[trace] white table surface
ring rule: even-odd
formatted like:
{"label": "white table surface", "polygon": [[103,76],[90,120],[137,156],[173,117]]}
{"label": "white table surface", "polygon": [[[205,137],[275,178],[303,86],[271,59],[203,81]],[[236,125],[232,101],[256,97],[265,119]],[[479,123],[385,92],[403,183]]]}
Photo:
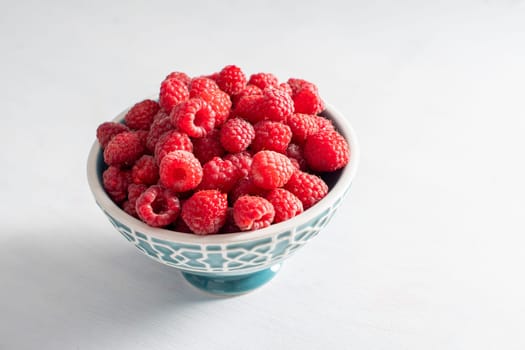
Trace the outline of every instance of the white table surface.
{"label": "white table surface", "polygon": [[[3,2],[0,14],[0,195],[0,280],[0,349],[421,349],[525,349],[525,1],[382,2],[336,2],[322,7],[304,2],[281,4],[266,2],[98,1]],[[85,163],[97,126],[141,98],[156,92],[161,79],[173,69],[196,75],[212,72],[227,64],[238,64],[248,73],[271,70],[281,78],[302,77],[317,83],[324,98],[348,116],[361,141],[362,161],[352,192],[325,231],[285,264],[277,278],[253,294],[228,299],[210,298],[188,287],[177,271],[146,258],[117,234],[95,204],[86,182]]]}

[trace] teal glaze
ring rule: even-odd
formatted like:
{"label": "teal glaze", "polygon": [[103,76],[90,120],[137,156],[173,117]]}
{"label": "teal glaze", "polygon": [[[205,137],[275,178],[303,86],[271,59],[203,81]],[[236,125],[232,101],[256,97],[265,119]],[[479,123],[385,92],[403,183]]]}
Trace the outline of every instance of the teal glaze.
{"label": "teal glaze", "polygon": [[193,286],[205,292],[222,296],[232,296],[247,293],[262,286],[271,280],[276,275],[280,268],[280,264],[276,264],[270,268],[250,274],[234,276],[208,276],[195,274],[184,272],[182,273],[187,282],[188,282]]}

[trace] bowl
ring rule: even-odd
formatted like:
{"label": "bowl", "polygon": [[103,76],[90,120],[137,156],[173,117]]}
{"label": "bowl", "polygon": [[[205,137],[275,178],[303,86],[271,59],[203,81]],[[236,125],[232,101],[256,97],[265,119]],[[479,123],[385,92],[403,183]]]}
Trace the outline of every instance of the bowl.
{"label": "bowl", "polygon": [[[106,167],[103,161],[102,151],[97,141],[92,145],[87,164],[88,182],[97,204],[118,232],[144,254],[158,262],[179,269],[187,281],[196,288],[217,295],[237,295],[252,291],[270,281],[279,270],[283,261],[291,256],[319,233],[329,222],[348,193],[356,173],[359,160],[359,148],[355,134],[347,119],[333,107],[328,105],[322,115],[332,120],[337,129],[348,141],[351,151],[350,160],[346,167],[323,177],[330,189],[327,195],[316,204],[301,214],[286,221],[255,231],[203,236],[151,227],[129,215],[117,206],[106,193],[102,185],[102,174]],[[116,117],[113,121],[122,121],[127,109]]]}

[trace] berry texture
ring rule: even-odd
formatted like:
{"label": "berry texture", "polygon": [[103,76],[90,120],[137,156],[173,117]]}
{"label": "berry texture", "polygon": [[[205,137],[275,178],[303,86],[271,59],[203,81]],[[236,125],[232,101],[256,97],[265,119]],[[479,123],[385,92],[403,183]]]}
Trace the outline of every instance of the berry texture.
{"label": "berry texture", "polygon": [[173,130],[162,135],[158,141],[156,145],[154,154],[157,164],[160,164],[165,155],[173,151],[180,150],[191,152],[193,151],[193,145],[190,139],[186,134]]}
{"label": "berry texture", "polygon": [[199,190],[215,189],[225,193],[229,192],[237,182],[240,172],[236,166],[230,161],[216,157],[205,163],[202,168],[203,174],[202,180],[199,186]]}
{"label": "berry texture", "polygon": [[219,90],[207,90],[200,93],[199,97],[208,103],[213,111],[215,112],[215,127],[222,125],[228,118],[230,114],[232,103],[229,95],[223,91]]}
{"label": "berry texture", "polygon": [[159,172],[158,167],[153,156],[148,155],[144,155],[136,161],[132,168],[131,173],[131,179],[134,184],[138,184],[151,185],[156,184],[159,178]]}
{"label": "berry texture", "polygon": [[224,224],[226,220],[228,206],[227,195],[216,190],[204,190],[197,192],[184,202],[182,209],[182,218],[193,233],[200,235],[204,235],[217,233]]}
{"label": "berry texture", "polygon": [[318,132],[319,126],[317,120],[314,116],[306,114],[298,113],[294,113],[288,120],[288,125],[292,132],[292,141],[298,144],[304,144],[308,136],[310,136]]}
{"label": "berry texture", "polygon": [[164,227],[174,222],[179,214],[180,210],[180,203],[175,193],[168,189],[163,189],[161,186],[155,185],[150,187],[140,195],[136,202],[136,211],[140,219],[141,219],[147,224],[154,227]]}
{"label": "berry texture", "polygon": [[242,97],[254,95],[261,95],[263,94],[263,90],[257,86],[248,84],[240,93],[232,96],[232,102],[233,106],[236,106],[239,101]]}
{"label": "berry texture", "polygon": [[130,180],[130,176],[129,171],[122,170],[118,167],[114,166],[109,166],[103,173],[102,179],[103,181],[103,186],[108,195],[112,198],[114,202],[118,203],[122,203],[126,199],[127,195],[127,190]]}
{"label": "berry texture", "polygon": [[325,197],[328,192],[328,187],[324,181],[320,177],[297,170],[293,173],[291,177],[284,187],[286,189],[292,193],[302,202],[304,210],[305,210],[311,207],[324,197]]}
{"label": "berry texture", "polygon": [[155,147],[161,136],[165,133],[173,129],[173,126],[171,122],[171,118],[166,115],[161,116],[154,120],[150,128],[146,141],[146,145],[147,149],[151,152],[155,152]]}
{"label": "berry texture", "polygon": [[129,131],[129,129],[126,125],[118,123],[112,122],[104,122],[98,126],[96,133],[98,141],[102,148],[104,149],[112,138],[116,135],[123,132]]}
{"label": "berry texture", "polygon": [[131,183],[128,187],[128,200],[122,204],[122,209],[127,213],[135,218],[139,218],[136,209],[136,202],[140,195],[149,187],[143,184],[137,184]]}
{"label": "berry texture", "polygon": [[287,149],[286,154],[291,161],[293,162],[297,169],[304,171],[308,170],[307,169],[307,166],[306,161],[304,158],[304,154],[302,146],[299,145],[294,143],[290,143]]}
{"label": "berry texture", "polygon": [[165,80],[173,79],[178,80],[185,84],[185,85],[189,85],[191,79],[186,73],[177,71],[171,73],[167,76],[166,76]]}
{"label": "berry texture", "polygon": [[294,103],[291,97],[285,92],[278,89],[268,88],[263,91],[263,98],[255,108],[254,117],[256,121],[267,120],[285,122],[294,112]]}
{"label": "berry texture", "polygon": [[262,90],[263,90],[269,87],[276,87],[280,84],[276,76],[270,73],[257,73],[251,75],[249,80],[248,83],[249,84],[256,86]]}
{"label": "berry texture", "polygon": [[258,111],[257,108],[262,101],[264,100],[264,96],[262,95],[248,95],[240,98],[233,112],[234,115],[242,118],[254,124],[264,118]]}
{"label": "berry texture", "polygon": [[236,225],[243,231],[257,230],[268,226],[274,221],[275,211],[271,203],[263,197],[245,195],[238,198],[233,207],[233,217]]}
{"label": "berry texture", "polygon": [[186,83],[178,79],[172,79],[168,78],[161,83],[159,98],[159,104],[167,113],[171,113],[172,110],[176,105],[189,99],[189,92]]}
{"label": "berry texture", "polygon": [[129,128],[137,130],[149,130],[150,126],[153,121],[155,116],[160,108],[159,104],[155,101],[147,99],[134,105],[127,113],[124,118],[126,124]]}
{"label": "berry texture", "polygon": [[345,139],[336,131],[326,131],[324,132],[320,132],[307,138],[304,148],[304,157],[310,169],[321,172],[329,172],[337,170],[343,167],[348,163],[350,155],[350,149]]}
{"label": "berry texture", "polygon": [[159,167],[160,182],[163,186],[177,192],[185,192],[196,188],[201,182],[203,175],[203,171],[201,165],[191,152],[180,150],[168,153],[165,157],[163,157]]}
{"label": "berry texture", "polygon": [[220,71],[217,79],[217,83],[221,90],[225,92],[230,95],[234,95],[240,93],[246,85],[246,78],[244,74],[240,68],[234,65],[230,65],[225,67]]}
{"label": "berry texture", "polygon": [[216,82],[208,78],[204,77],[198,77],[191,80],[189,91],[190,98],[201,97],[199,96],[203,93],[213,92],[219,90],[219,87]]}
{"label": "berry texture", "polygon": [[123,132],[114,136],[109,142],[107,146],[104,150],[104,162],[109,165],[124,166],[132,165],[144,152],[145,150],[140,138],[136,133],[130,132]]}
{"label": "berry texture", "polygon": [[325,108],[324,102],[322,100],[317,91],[310,88],[303,88],[297,92],[292,96],[295,112],[299,113],[312,114],[316,114],[322,112]]}
{"label": "berry texture", "polygon": [[203,137],[213,129],[215,124],[215,113],[211,108],[209,104],[202,99],[198,98],[193,98],[185,102],[181,103],[174,108],[170,116],[173,124],[179,131],[183,132],[192,137]]}
{"label": "berry texture", "polygon": [[295,169],[292,163],[285,155],[272,151],[260,151],[254,155],[249,175],[256,186],[270,190],[285,185],[290,178]]}
{"label": "berry texture", "polygon": [[235,203],[238,198],[245,195],[249,195],[265,197],[268,191],[257,186],[254,183],[249,177],[244,177],[239,180],[234,187],[229,193],[229,199],[231,204]]}
{"label": "berry texture", "polygon": [[254,128],[250,123],[243,119],[239,118],[232,118],[227,121],[222,127],[220,131],[220,142],[224,149],[231,153],[237,153],[245,150],[249,147],[253,140],[255,136],[255,132]]}
{"label": "berry texture", "polygon": [[249,173],[251,166],[252,162],[252,158],[250,154],[248,152],[244,151],[243,152],[237,153],[231,153],[225,156],[224,159],[230,161],[234,165],[235,165],[238,170],[240,175],[238,176],[243,177],[247,177]]}
{"label": "berry texture", "polygon": [[259,122],[254,126],[255,136],[251,146],[251,149],[255,152],[263,150],[269,150],[281,153],[285,153],[288,146],[292,138],[292,132],[289,126],[279,122],[265,120]]}
{"label": "berry texture", "polygon": [[303,212],[303,207],[302,203],[295,195],[290,192],[282,188],[278,188],[271,191],[266,195],[266,199],[271,203],[275,210],[275,214],[274,223],[278,223],[289,219]]}
{"label": "berry texture", "polygon": [[220,134],[218,130],[214,129],[209,133],[205,136],[201,138],[192,138],[193,148],[193,152],[197,159],[203,164],[215,157],[221,157],[226,153],[222,146],[220,142]]}

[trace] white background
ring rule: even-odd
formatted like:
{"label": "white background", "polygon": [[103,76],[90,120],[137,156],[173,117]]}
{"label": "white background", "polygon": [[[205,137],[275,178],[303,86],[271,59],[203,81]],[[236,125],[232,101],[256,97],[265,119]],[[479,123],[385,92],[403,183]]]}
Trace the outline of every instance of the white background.
{"label": "white background", "polygon": [[[467,349],[525,349],[525,98],[525,1],[434,1],[344,1],[314,5],[307,1],[280,4],[270,2],[132,1],[22,1],[2,2],[0,17],[0,279],[0,349]],[[182,70],[194,76],[213,72],[228,64],[239,64],[248,74],[264,71],[275,72],[280,78],[301,77],[317,83],[324,98],[344,113],[355,128],[362,146],[362,162],[350,195],[326,230],[286,263],[276,279],[252,294],[230,299],[210,298],[187,286],[177,271],[144,257],[112,228],[95,204],[87,185],[84,166],[98,124],[110,119],[126,107],[157,91],[160,82],[169,71]]]}

